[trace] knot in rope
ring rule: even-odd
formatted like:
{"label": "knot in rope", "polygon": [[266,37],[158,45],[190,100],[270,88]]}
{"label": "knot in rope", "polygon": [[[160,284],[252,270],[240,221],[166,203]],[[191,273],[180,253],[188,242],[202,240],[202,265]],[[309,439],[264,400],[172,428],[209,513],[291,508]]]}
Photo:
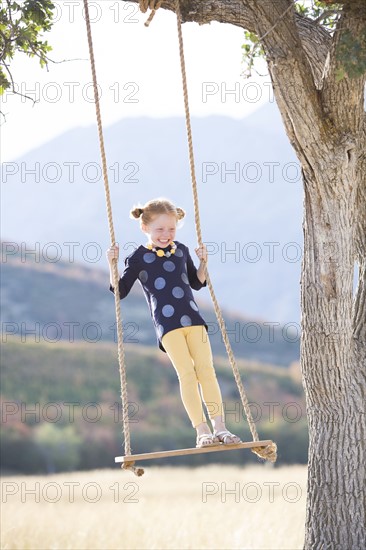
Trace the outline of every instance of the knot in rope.
{"label": "knot in rope", "polygon": [[162,0],[139,0],[139,6],[140,10],[142,13],[146,13],[148,9],[152,10],[148,18],[144,24],[147,28],[148,27],[152,20],[157,10],[161,5],[162,4]]}
{"label": "knot in rope", "polygon": [[143,475],[144,473],[144,469],[135,466],[135,462],[133,461],[129,461],[131,462],[124,462],[121,464],[121,468],[123,469],[132,471],[135,475],[139,477]]}
{"label": "knot in rope", "polygon": [[272,442],[271,444],[266,446],[267,447],[254,447],[250,450],[261,458],[270,462],[275,463],[277,459],[277,447],[276,443]]}

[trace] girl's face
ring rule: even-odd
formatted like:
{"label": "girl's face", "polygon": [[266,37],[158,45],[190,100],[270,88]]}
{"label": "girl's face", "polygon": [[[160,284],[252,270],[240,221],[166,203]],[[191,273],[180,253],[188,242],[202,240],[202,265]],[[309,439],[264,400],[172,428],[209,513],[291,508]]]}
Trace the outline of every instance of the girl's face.
{"label": "girl's face", "polygon": [[152,222],[148,224],[142,224],[142,229],[145,234],[149,236],[150,241],[154,246],[165,247],[169,245],[170,241],[175,240],[176,228],[177,220],[175,215],[169,214],[160,214],[154,218]]}

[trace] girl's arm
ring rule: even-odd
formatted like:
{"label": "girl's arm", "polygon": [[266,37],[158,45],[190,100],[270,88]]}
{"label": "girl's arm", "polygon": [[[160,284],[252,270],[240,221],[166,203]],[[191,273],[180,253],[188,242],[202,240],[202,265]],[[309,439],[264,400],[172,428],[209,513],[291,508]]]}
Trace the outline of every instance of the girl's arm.
{"label": "girl's arm", "polygon": [[[199,268],[197,269],[194,264],[189,251],[188,247],[186,247],[187,255],[187,269],[189,282],[191,287],[195,290],[200,290],[202,287],[207,285],[204,274],[202,261],[200,264]],[[197,248],[196,251],[197,253]]]}
{"label": "girl's arm", "polygon": [[197,255],[200,259],[200,263],[198,268],[197,271],[197,276],[201,283],[204,284],[206,280],[204,269],[204,264],[207,263],[207,251],[206,247],[203,243],[202,246],[195,249]]}
{"label": "girl's arm", "polygon": [[206,280],[206,279],[204,271],[204,263],[201,259],[199,266],[197,270],[197,276],[201,283],[204,284]]}
{"label": "girl's arm", "polygon": [[[126,298],[138,276],[138,260],[135,258],[133,258],[133,252],[130,256],[125,258],[125,268],[122,274],[119,278],[118,284],[119,288],[119,293],[120,299]],[[116,257],[118,262],[118,245],[107,250],[107,254],[110,270],[110,283],[109,290],[114,293],[113,279],[112,266],[112,258]]]}
{"label": "girl's arm", "polygon": [[116,244],[114,247],[112,246],[108,249],[106,253],[109,265],[110,279],[110,285],[113,286],[113,281],[112,262],[113,258],[116,258],[118,265],[119,251],[119,246]]}

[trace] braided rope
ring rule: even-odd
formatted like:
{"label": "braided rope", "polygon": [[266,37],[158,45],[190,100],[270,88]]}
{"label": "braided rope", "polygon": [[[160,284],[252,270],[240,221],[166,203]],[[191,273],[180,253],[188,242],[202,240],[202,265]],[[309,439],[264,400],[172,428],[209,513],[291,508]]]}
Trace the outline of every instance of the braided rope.
{"label": "braided rope", "polygon": [[[117,340],[119,369],[121,386],[121,392],[123,423],[123,430],[125,441],[125,455],[131,455],[130,432],[128,414],[128,402],[125,360],[123,342],[123,333],[120,309],[120,299],[118,290],[119,286],[119,279],[117,261],[113,258],[112,265],[112,270],[115,300],[115,306],[117,330]],[[99,101],[95,63],[91,31],[88,4],[88,0],[84,0],[85,17],[91,66],[93,81],[94,96],[96,112],[102,165],[108,222],[111,242],[111,246],[115,246],[115,236],[113,223],[112,210],[108,179],[107,165]],[[126,464],[122,463],[121,467],[132,470],[136,475],[143,475],[143,469],[134,467],[134,462],[127,462]]]}
{"label": "braided rope", "polygon": [[[184,52],[180,6],[179,0],[176,0],[176,9],[180,59],[182,77],[187,134],[188,142],[192,188],[194,201],[195,223],[198,243],[201,248],[202,240],[199,211],[199,206],[195,168],[192,134],[190,117],[188,96],[187,81],[184,56]],[[218,302],[216,298],[208,272],[206,263],[204,263],[204,270],[208,286],[214,306],[216,316],[218,320],[235,379],[237,384],[243,406],[252,435],[254,441],[260,441],[258,435],[249,406],[248,400],[245,391],[226,331],[225,325]],[[275,462],[277,457],[277,447],[274,442],[266,447],[253,447],[251,450],[259,456],[272,462]]]}
{"label": "braided rope", "polygon": [[[200,224],[199,208],[191,126],[189,108],[187,82],[184,57],[184,53],[179,0],[176,1],[176,9],[179,45],[187,132],[192,186],[194,200],[195,222],[198,244],[202,247],[202,236]],[[125,455],[131,455],[130,434],[128,416],[128,405],[126,372],[123,343],[123,333],[120,309],[120,302],[118,290],[118,272],[117,263],[114,259],[112,263],[112,272],[114,288],[118,343],[118,357],[121,388],[123,423],[123,429],[125,440]],[[94,95],[103,172],[106,203],[111,245],[115,246],[115,238],[108,179],[107,166],[103,135],[95,65],[88,6],[88,0],[83,0],[85,11],[89,51],[93,81]],[[220,308],[216,298],[206,265],[204,262],[204,271],[208,286],[222,334],[247,419],[254,441],[260,441],[251,413],[245,391],[227,334]],[[275,462],[277,457],[277,445],[273,443],[265,448],[253,446],[252,451],[262,458]],[[157,9],[161,6],[162,0],[140,0],[140,9],[144,14],[149,7],[152,11],[144,26],[148,26],[153,18]],[[141,476],[145,470],[135,467],[132,461],[120,464],[122,468],[133,470],[136,476]]]}
{"label": "braided rope", "polygon": [[148,9],[152,10],[147,20],[144,24],[147,28],[148,27],[152,20],[155,14],[157,9],[161,6],[162,2],[162,0],[139,0],[139,3],[140,11],[145,14]]}

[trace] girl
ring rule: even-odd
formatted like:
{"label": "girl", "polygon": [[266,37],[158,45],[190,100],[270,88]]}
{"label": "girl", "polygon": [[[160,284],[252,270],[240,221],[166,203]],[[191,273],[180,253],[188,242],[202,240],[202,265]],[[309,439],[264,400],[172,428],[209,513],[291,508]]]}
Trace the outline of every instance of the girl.
{"label": "girl", "polygon": [[[220,390],[213,365],[212,351],[208,337],[208,327],[201,315],[192,293],[192,288],[197,291],[208,284],[205,279],[203,265],[207,260],[207,251],[205,245],[194,250],[201,261],[198,270],[194,265],[187,246],[175,239],[177,224],[185,215],[185,211],[163,198],[158,198],[130,211],[130,218],[140,219],[140,228],[148,236],[148,243],[141,245],[125,259],[125,268],[119,280],[119,294],[121,300],[127,296],[137,278],[144,292],[154,324],[159,348],[169,356],[178,376],[182,401],[193,426],[197,431],[196,447],[212,445],[241,443],[241,439],[227,430],[225,425],[223,404]],[[112,270],[112,260],[119,257],[119,248],[117,244],[106,251],[110,269],[110,290],[114,293]],[[199,383],[207,410],[212,406],[212,412],[209,416],[214,430],[212,434],[207,422],[199,391]]]}

